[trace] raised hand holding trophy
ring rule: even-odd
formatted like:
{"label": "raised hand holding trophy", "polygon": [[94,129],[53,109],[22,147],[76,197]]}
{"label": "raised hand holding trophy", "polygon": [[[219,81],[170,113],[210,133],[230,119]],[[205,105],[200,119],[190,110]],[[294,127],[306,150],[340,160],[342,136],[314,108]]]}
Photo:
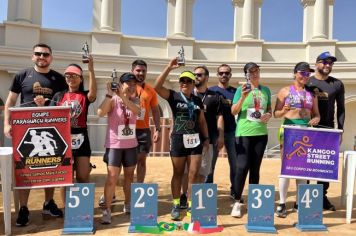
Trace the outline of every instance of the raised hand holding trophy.
{"label": "raised hand holding trophy", "polygon": [[183,66],[185,66],[185,62],[184,51],[184,49],[182,45],[178,53],[177,61],[178,65]]}
{"label": "raised hand holding trophy", "polygon": [[82,49],[83,51],[82,58],[82,62],[85,63],[89,63],[89,46],[86,41],[83,45]]}

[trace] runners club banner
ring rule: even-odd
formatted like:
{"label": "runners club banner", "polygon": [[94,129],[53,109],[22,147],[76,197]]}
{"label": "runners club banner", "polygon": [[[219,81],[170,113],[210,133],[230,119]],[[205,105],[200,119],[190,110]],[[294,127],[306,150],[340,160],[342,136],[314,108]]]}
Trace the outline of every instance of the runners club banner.
{"label": "runners club banner", "polygon": [[338,181],[338,170],[339,150],[340,136],[341,130],[329,129],[323,129],[303,127],[288,126],[284,126],[284,147],[282,159],[281,175],[280,177],[315,180],[330,181]]}
{"label": "runners club banner", "polygon": [[16,181],[16,188],[39,188],[46,187],[63,186],[72,184],[71,140],[69,107],[61,107],[38,107],[10,108],[11,116],[13,153],[15,177]]}

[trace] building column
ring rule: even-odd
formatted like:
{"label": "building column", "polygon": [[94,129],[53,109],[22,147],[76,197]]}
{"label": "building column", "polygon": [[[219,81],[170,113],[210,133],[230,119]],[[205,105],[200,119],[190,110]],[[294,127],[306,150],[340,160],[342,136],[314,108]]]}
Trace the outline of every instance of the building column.
{"label": "building column", "polygon": [[260,39],[261,13],[261,7],[263,0],[231,0],[234,8],[234,41],[241,40],[245,40]]}
{"label": "building column", "polygon": [[334,0],[300,0],[303,7],[303,41],[306,42],[310,40],[332,40],[333,36],[333,12]]}
{"label": "building column", "polygon": [[42,17],[42,0],[12,0],[8,2],[7,21],[17,22],[22,23],[28,23],[32,24],[41,25]]}
{"label": "building column", "polygon": [[117,32],[121,32],[121,0],[94,0],[93,11],[93,31],[97,31],[110,32],[114,31]]}
{"label": "building column", "polygon": [[186,36],[185,17],[186,19],[186,0],[176,0],[175,10],[174,35],[177,36]]}
{"label": "building column", "polygon": [[316,39],[327,39],[327,34],[326,25],[328,24],[327,7],[326,0],[317,0],[315,1],[314,10],[314,18],[313,37],[311,38]]}

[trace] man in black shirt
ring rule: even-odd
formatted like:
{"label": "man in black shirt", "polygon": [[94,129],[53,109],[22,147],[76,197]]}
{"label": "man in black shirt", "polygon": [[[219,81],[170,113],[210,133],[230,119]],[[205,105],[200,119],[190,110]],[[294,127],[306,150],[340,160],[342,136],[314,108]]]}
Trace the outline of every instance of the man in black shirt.
{"label": "man in black shirt", "polygon": [[[337,59],[328,52],[323,52],[317,57],[316,64],[316,71],[315,76],[310,77],[309,81],[306,88],[314,93],[318,98],[318,106],[321,118],[319,123],[319,127],[324,128],[335,128],[334,115],[335,117],[335,102],[337,110],[336,112],[337,124],[337,128],[343,130],[344,123],[345,117],[345,93],[344,84],[340,80],[328,75],[331,73],[333,64]],[[318,181],[318,183],[323,184],[323,209],[328,210],[335,211],[335,208],[333,204],[331,204],[326,195],[329,187],[329,182],[324,182]]]}
{"label": "man in black shirt", "polygon": [[[55,93],[66,89],[67,87],[64,77],[57,72],[49,68],[52,61],[52,50],[47,44],[36,44],[33,48],[32,62],[34,63],[34,67],[25,69],[17,73],[15,76],[12,84],[5,104],[4,121],[4,134],[10,139],[12,134],[11,125],[11,120],[9,108],[15,106],[18,97],[21,93],[20,102],[21,106],[34,106],[45,99],[47,100],[46,104],[49,105],[49,99],[51,99]],[[29,219],[29,211],[27,206],[30,190],[28,189],[22,189],[17,191],[19,192],[20,209],[18,217],[16,221],[16,226],[24,226],[28,225]],[[63,213],[57,206],[53,199],[54,192],[54,188],[45,188],[45,201],[43,205],[43,214],[50,215],[56,217],[62,217]]]}

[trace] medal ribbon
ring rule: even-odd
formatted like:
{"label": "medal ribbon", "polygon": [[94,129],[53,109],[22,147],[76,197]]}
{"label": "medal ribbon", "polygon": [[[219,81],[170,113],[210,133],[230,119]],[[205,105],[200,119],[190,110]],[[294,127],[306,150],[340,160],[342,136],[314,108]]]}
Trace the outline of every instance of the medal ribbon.
{"label": "medal ribbon", "polygon": [[[253,94],[254,105],[255,111],[259,111],[261,104],[261,91],[256,88],[255,87]],[[258,91],[256,96],[256,90]]]}
{"label": "medal ribbon", "polygon": [[187,99],[181,91],[180,94],[184,101],[187,103],[189,115],[189,120],[193,120],[194,112],[194,102],[192,101],[188,101]]}

